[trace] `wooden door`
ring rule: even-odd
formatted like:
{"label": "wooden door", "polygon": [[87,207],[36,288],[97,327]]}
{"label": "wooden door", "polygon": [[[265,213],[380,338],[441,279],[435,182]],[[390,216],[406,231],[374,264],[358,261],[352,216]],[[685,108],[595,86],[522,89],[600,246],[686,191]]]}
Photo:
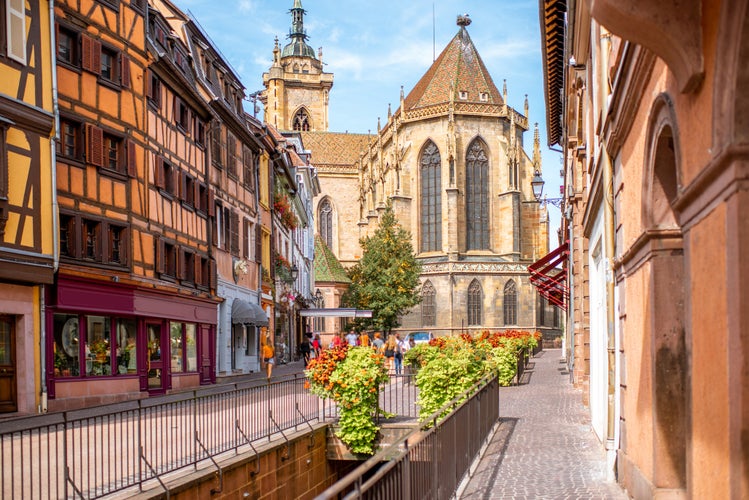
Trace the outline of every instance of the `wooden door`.
{"label": "wooden door", "polygon": [[17,388],[16,375],[15,352],[15,334],[14,330],[15,322],[15,318],[11,316],[0,316],[0,413],[17,412]]}
{"label": "wooden door", "polygon": [[164,360],[169,360],[168,352],[165,348],[165,342],[169,340],[168,333],[164,336],[163,328],[161,323],[146,323],[146,340],[147,350],[146,355],[147,377],[147,385],[149,393],[154,394],[162,394],[166,391],[167,375],[166,364]]}
{"label": "wooden door", "polygon": [[199,354],[200,358],[200,381],[201,385],[215,383],[215,373],[213,361],[214,357],[214,345],[211,325],[201,324],[199,326],[200,350]]}

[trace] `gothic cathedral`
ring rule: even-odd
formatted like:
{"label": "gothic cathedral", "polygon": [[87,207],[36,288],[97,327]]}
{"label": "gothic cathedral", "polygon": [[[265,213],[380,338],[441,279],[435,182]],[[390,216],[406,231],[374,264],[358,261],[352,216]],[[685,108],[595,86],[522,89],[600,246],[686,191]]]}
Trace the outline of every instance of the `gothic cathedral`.
{"label": "gothic cathedral", "polygon": [[[265,120],[283,131],[298,131],[317,171],[322,193],[315,201],[315,220],[318,235],[345,267],[360,259],[359,238],[373,233],[387,201],[391,201],[401,225],[412,233],[414,250],[422,264],[422,303],[401,319],[402,330],[428,330],[438,335],[501,329],[545,330],[547,336],[562,324],[555,309],[539,296],[529,281],[528,266],[548,252],[548,214],[533,198],[530,181],[536,169],[541,170],[540,143],[536,129],[531,159],[523,148],[524,134],[529,130],[527,98],[522,114],[507,104],[506,84],[500,94],[468,33],[469,17],[458,17],[458,32],[407,96],[401,88],[400,105],[372,135],[328,132],[328,102],[334,75],[322,71],[322,51],[315,52],[307,43],[301,0],[294,0],[290,41],[281,50],[276,39],[272,68],[263,75]],[[327,306],[338,306],[334,298]]]}

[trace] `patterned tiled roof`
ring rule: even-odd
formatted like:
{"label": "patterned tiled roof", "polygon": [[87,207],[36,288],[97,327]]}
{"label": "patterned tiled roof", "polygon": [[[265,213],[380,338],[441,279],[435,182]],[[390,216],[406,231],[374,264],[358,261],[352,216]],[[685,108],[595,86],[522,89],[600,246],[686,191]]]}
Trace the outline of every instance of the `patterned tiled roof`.
{"label": "patterned tiled roof", "polygon": [[373,137],[367,134],[360,134],[325,132],[301,132],[304,147],[311,152],[311,160],[314,165],[321,168],[348,168],[353,170],[360,155],[366,148],[368,143]]}
{"label": "patterned tiled roof", "polygon": [[315,281],[322,283],[352,283],[348,277],[345,270],[328,246],[324,243],[319,235],[315,235],[315,256],[314,261]]}
{"label": "patterned tiled roof", "polygon": [[[504,104],[501,96],[480,56],[477,51],[465,27],[461,27],[456,35],[405,99],[405,109],[410,110],[450,102],[450,86],[453,82],[454,101],[458,101],[494,105]],[[460,91],[468,92],[468,99],[460,99]],[[480,93],[488,93],[488,100],[480,101]]]}

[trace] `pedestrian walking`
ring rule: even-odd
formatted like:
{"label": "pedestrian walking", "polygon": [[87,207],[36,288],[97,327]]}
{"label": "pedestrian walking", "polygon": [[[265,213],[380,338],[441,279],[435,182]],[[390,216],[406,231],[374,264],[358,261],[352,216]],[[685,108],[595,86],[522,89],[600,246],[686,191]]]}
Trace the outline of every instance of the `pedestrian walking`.
{"label": "pedestrian walking", "polygon": [[394,361],[395,371],[396,375],[402,375],[402,368],[403,352],[401,346],[401,342],[399,334],[396,333],[395,336],[394,357]]}
{"label": "pedestrian walking", "polygon": [[359,345],[364,346],[370,346],[370,339],[368,333],[364,332],[363,331],[360,335],[359,340]]}
{"label": "pedestrian walking", "polygon": [[315,333],[313,337],[312,346],[312,347],[314,351],[315,358],[319,357],[321,353],[321,342],[319,333]]}
{"label": "pedestrian walking", "polygon": [[305,369],[306,368],[310,360],[311,346],[308,338],[305,335],[300,346],[300,351],[302,355]]}
{"label": "pedestrian walking", "polygon": [[396,335],[390,334],[387,341],[384,346],[384,355],[386,359],[386,366],[389,374],[393,371],[394,365],[395,351],[397,344],[395,336]]}
{"label": "pedestrian walking", "polygon": [[352,329],[346,336],[346,341],[350,347],[354,347],[357,346],[358,341],[358,337],[355,332]]}
{"label": "pedestrian walking", "polygon": [[272,344],[270,335],[267,335],[265,342],[262,347],[263,360],[265,364],[267,377],[268,382],[270,382],[272,374],[272,370],[275,363],[275,350]]}

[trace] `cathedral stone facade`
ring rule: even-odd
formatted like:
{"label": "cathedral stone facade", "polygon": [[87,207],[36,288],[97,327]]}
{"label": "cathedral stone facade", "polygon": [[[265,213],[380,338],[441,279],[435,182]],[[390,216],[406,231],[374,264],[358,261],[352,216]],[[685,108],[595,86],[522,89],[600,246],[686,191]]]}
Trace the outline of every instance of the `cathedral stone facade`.
{"label": "cathedral stone facade", "polygon": [[[401,319],[403,330],[430,330],[436,334],[514,328],[531,329],[556,328],[561,322],[553,308],[540,298],[529,281],[528,265],[548,253],[548,227],[546,210],[533,199],[530,182],[535,170],[541,170],[539,138],[535,132],[533,159],[523,150],[524,134],[529,130],[527,101],[522,113],[508,106],[506,84],[500,94],[468,34],[469,17],[458,17],[458,32],[408,95],[401,89],[400,105],[372,135],[329,132],[317,124],[327,124],[327,101],[333,76],[314,69],[319,61],[304,36],[302,1],[295,0],[290,43],[281,51],[276,43],[273,68],[264,76],[266,119],[302,132],[305,148],[310,150],[321,182],[321,194],[315,201],[315,223],[321,238],[346,267],[361,258],[360,238],[372,234],[388,201],[392,203],[400,223],[412,234],[414,250],[422,264],[422,302]],[[295,84],[299,79],[293,67],[310,67],[305,87]]]}

